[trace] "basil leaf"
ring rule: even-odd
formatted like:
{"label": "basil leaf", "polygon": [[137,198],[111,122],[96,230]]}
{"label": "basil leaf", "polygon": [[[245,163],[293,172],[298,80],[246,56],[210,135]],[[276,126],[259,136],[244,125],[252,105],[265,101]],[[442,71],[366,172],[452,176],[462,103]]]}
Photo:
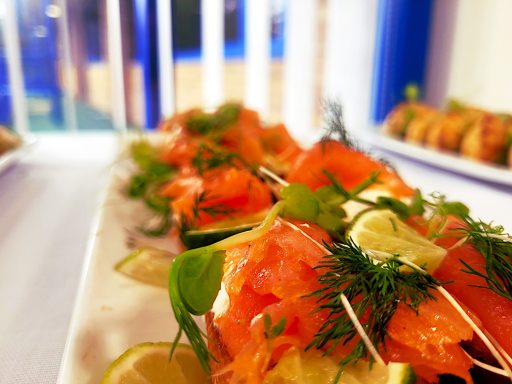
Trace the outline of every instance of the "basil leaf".
{"label": "basil leaf", "polygon": [[184,252],[180,256],[182,261],[177,277],[180,296],[187,311],[194,315],[203,315],[211,309],[220,289],[223,272],[223,267],[225,255],[225,251],[215,251],[208,247],[203,247]]}

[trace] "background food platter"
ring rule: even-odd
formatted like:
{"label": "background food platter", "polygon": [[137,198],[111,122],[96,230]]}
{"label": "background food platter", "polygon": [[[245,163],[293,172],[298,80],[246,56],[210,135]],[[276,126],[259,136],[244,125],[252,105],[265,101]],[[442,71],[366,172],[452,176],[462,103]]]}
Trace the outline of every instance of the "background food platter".
{"label": "background food platter", "polygon": [[391,152],[440,168],[455,172],[461,175],[467,176],[481,180],[504,185],[512,186],[512,170],[508,168],[476,161],[456,155],[448,153],[440,152],[416,145],[404,142],[389,136],[384,133],[379,132],[369,137],[370,142],[376,146]]}
{"label": "background food platter", "polygon": [[15,149],[6,152],[0,155],[0,174],[6,170],[20,160],[35,143],[36,139],[31,136],[23,137],[23,141],[22,145]]}

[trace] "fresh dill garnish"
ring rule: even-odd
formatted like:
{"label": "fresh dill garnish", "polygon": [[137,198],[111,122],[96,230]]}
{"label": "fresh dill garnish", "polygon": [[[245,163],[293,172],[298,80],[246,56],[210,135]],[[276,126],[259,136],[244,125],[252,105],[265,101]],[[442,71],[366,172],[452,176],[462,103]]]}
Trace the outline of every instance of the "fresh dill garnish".
{"label": "fresh dill garnish", "polygon": [[198,112],[189,117],[186,123],[186,125],[189,131],[202,135],[216,135],[236,122],[241,110],[241,105],[234,103],[226,103],[220,107],[213,113]]}
{"label": "fresh dill garnish", "polygon": [[201,176],[203,172],[224,166],[238,166],[244,163],[243,162],[239,155],[235,153],[222,150],[216,149],[206,144],[201,144],[198,149],[195,156],[192,159],[192,164],[197,170]]}
{"label": "fresh dill garnish", "polygon": [[343,115],[343,109],[340,103],[336,101],[327,99],[323,101],[322,106],[323,111],[324,129],[325,133],[322,138],[322,142],[333,140],[340,142],[349,148],[358,149],[356,144],[349,134],[345,125]]}
{"label": "fresh dill garnish", "polygon": [[330,141],[336,141],[351,149],[365,154],[369,157],[381,163],[387,168],[391,170],[395,170],[395,168],[387,159],[374,155],[367,150],[363,148],[353,136],[349,134],[347,127],[344,121],[342,104],[339,101],[331,99],[325,99],[322,103],[322,112],[323,128],[324,134],[319,142],[323,145]]}
{"label": "fresh dill garnish", "polygon": [[203,191],[195,197],[194,203],[192,207],[191,214],[182,214],[180,217],[178,230],[180,239],[185,243],[186,243],[185,233],[191,230],[198,228],[198,222],[201,211],[212,217],[223,216],[229,216],[236,210],[223,203],[211,204],[207,204],[208,200],[215,200],[215,196],[208,193],[208,191]]}
{"label": "fresh dill garnish", "polygon": [[208,191],[204,191],[196,196],[193,208],[192,207],[193,217],[196,220],[199,216],[200,212],[203,212],[213,217],[223,215],[228,215],[234,212],[234,208],[230,207],[223,203],[221,203],[210,205],[206,205],[207,200],[215,200],[215,196],[208,193]]}
{"label": "fresh dill garnish", "polygon": [[512,238],[509,233],[505,233],[503,226],[493,226],[492,223],[485,223],[481,221],[477,221],[467,216],[464,220],[466,226],[460,230],[467,236],[467,242],[473,246],[485,259],[485,270],[486,274],[478,271],[462,259],[460,261],[466,267],[461,271],[471,274],[476,275],[483,278],[487,285],[477,287],[487,288],[500,295],[512,301]]}
{"label": "fresh dill garnish", "polygon": [[[316,268],[325,271],[318,279],[322,287],[310,295],[316,297],[319,304],[317,311],[328,311],[327,321],[321,326],[307,349],[313,348],[322,349],[329,355],[339,344],[344,345],[354,338],[358,333],[343,305],[340,295],[346,296],[369,338],[376,347],[385,346],[388,325],[400,302],[417,312],[420,304],[425,301],[436,299],[431,291],[441,284],[430,275],[411,268],[409,273],[403,273],[404,263],[397,257],[391,257],[383,261],[377,261],[371,258],[359,247],[351,241],[347,243],[334,243],[325,247],[333,254],[326,256]],[[364,343],[361,339],[349,354],[341,360],[340,366],[343,367],[362,358],[369,358],[372,362],[374,357],[370,356]]]}

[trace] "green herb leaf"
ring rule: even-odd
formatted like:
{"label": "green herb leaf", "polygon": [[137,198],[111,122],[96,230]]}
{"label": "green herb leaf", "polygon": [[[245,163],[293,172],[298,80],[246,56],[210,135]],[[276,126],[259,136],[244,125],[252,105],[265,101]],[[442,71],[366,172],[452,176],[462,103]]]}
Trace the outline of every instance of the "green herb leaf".
{"label": "green herb leaf", "polygon": [[195,315],[203,315],[211,308],[220,289],[223,272],[223,267],[225,251],[215,251],[209,246],[187,251],[180,255],[183,260],[180,267],[178,277],[178,284],[181,298],[187,311]]}
{"label": "green herb leaf", "polygon": [[148,179],[146,175],[144,174],[137,174],[132,177],[128,189],[128,195],[133,198],[139,198],[143,197],[147,189],[149,182],[148,184]]}
{"label": "green herb leaf", "polygon": [[398,215],[402,219],[407,219],[410,215],[410,209],[406,204],[399,200],[391,197],[379,196],[376,201],[376,205],[378,208],[389,209]]}
{"label": "green herb leaf", "polygon": [[239,104],[229,103],[220,107],[215,113],[211,114],[199,112],[190,116],[186,123],[187,128],[190,132],[202,135],[214,135],[219,133],[230,126],[235,123],[238,118],[241,108]]}
{"label": "green herb leaf", "polygon": [[272,325],[272,321],[271,316],[267,313],[266,313],[263,318],[264,326],[264,337],[270,340],[274,339],[283,333],[286,327],[287,319],[283,318],[277,322],[273,327]]}
{"label": "green herb leaf", "polygon": [[282,212],[283,216],[290,217],[307,221],[315,222],[319,212],[319,201],[310,189],[306,185],[295,183],[282,188],[281,191],[281,197],[285,204]]}
{"label": "green herb leaf", "polygon": [[173,347],[171,350],[171,358],[181,338],[183,331],[186,334],[195,353],[199,360],[204,371],[209,375],[211,370],[209,365],[211,355],[206,344],[203,334],[183,303],[179,286],[179,272],[184,259],[180,254],[171,265],[169,276],[169,295],[173,312],[179,326],[179,329],[174,340]]}
{"label": "green herb leaf", "polygon": [[212,116],[202,112],[200,112],[191,116],[190,116],[186,123],[187,129],[193,133],[204,135],[209,133],[214,130],[214,122]]}
{"label": "green herb leaf", "polygon": [[410,205],[409,208],[409,215],[423,215],[425,211],[424,200],[421,191],[418,189],[416,189]]}
{"label": "green herb leaf", "polygon": [[469,208],[464,204],[460,202],[444,202],[443,204],[439,206],[439,214],[444,215],[452,215],[463,218],[469,215]]}
{"label": "green herb leaf", "polygon": [[407,101],[411,102],[415,102],[419,100],[420,98],[420,89],[418,85],[414,83],[411,83],[407,84],[404,90],[404,95]]}

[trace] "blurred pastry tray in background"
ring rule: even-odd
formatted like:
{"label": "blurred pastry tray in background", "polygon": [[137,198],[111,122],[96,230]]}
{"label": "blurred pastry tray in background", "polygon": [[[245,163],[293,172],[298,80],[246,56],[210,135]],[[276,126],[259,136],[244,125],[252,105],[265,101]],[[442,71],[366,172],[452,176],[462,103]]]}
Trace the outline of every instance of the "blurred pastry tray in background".
{"label": "blurred pastry tray in background", "polygon": [[383,137],[374,143],[377,145],[416,159],[463,174],[498,183],[512,184],[512,113],[499,113],[468,105],[451,99],[443,109],[438,109],[421,102],[410,100],[396,105],[389,113],[380,130]]}
{"label": "blurred pastry tray in background", "polygon": [[371,141],[373,145],[406,157],[416,160],[463,175],[468,176],[482,180],[505,185],[512,186],[512,170],[504,166],[481,162],[460,156],[454,153],[442,152],[418,145],[406,142],[391,136],[381,131],[375,135]]}
{"label": "blurred pastry tray in background", "polygon": [[21,144],[17,147],[4,152],[0,156],[0,174],[7,170],[11,166],[18,162],[28,151],[33,145],[36,141],[35,137],[29,136],[24,136],[22,140]]}

